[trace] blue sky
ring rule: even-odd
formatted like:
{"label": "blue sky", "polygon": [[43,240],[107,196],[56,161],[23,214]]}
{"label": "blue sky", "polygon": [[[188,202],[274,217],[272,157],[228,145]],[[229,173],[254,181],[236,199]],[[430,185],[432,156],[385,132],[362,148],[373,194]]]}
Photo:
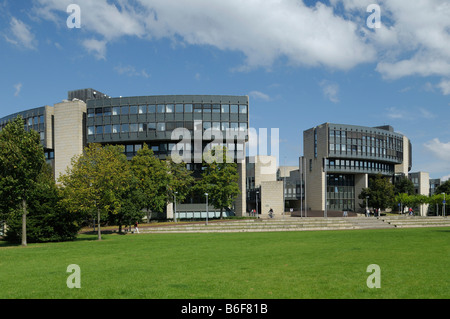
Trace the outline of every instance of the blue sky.
{"label": "blue sky", "polygon": [[[0,117],[22,110],[56,103],[66,98],[69,90],[92,87],[111,96],[125,96],[171,94],[211,94],[250,95],[250,126],[254,128],[279,128],[279,165],[296,165],[302,152],[302,131],[326,122],[371,126],[388,124],[409,137],[413,145],[413,171],[427,171],[432,178],[450,177],[450,3],[446,0],[416,0],[413,7],[408,0],[379,0],[381,28],[370,29],[366,20],[372,13],[365,9],[375,1],[357,0],[302,1],[288,0],[217,1],[213,0],[44,0],[22,1],[0,0],[0,85],[2,94]],[[76,4],[80,7],[81,28],[67,27],[67,6]]]}

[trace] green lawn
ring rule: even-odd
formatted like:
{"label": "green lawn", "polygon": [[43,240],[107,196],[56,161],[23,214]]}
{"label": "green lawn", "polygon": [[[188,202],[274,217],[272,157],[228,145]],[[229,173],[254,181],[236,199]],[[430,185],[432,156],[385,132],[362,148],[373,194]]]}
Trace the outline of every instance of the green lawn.
{"label": "green lawn", "polygon": [[[104,235],[102,241],[97,241],[95,235],[81,235],[77,241],[65,243],[31,244],[27,247],[9,246],[0,241],[0,298],[117,298],[176,299],[217,298],[245,299],[362,298],[450,298],[450,228],[410,229],[246,233],[182,234],[152,234]],[[381,289],[369,289],[365,283],[369,274],[365,271],[370,264],[378,264],[381,269]],[[69,275],[66,271],[69,264],[78,264],[81,270],[81,289],[69,289],[65,283]]]}

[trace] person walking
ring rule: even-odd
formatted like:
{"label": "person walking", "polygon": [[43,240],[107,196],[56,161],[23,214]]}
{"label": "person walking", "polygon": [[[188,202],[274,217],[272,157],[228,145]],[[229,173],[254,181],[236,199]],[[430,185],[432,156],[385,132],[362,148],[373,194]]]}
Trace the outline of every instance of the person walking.
{"label": "person walking", "polygon": [[138,221],[137,223],[136,221],[134,227],[135,225],[135,233],[139,233],[138,225]]}

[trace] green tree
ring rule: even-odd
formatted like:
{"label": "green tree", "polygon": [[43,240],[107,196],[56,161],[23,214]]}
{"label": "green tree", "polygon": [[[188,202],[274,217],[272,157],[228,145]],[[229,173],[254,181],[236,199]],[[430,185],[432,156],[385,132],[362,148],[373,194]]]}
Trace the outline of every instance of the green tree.
{"label": "green tree", "polygon": [[86,215],[93,214],[97,216],[98,230],[98,240],[101,240],[101,221],[110,214],[118,214],[123,203],[123,193],[127,190],[132,173],[128,162],[123,152],[123,146],[113,146],[109,145],[103,146],[99,144],[91,144],[84,149],[83,155],[75,156],[72,160],[71,166],[67,169],[66,174],[61,175],[59,179],[63,187],[64,199],[67,208],[71,211]]}
{"label": "green tree", "polygon": [[186,163],[182,162],[175,162],[169,157],[165,162],[169,176],[168,199],[167,197],[168,203],[172,202],[175,194],[177,202],[183,202],[192,192],[192,188],[194,184],[194,179],[191,172],[186,167]]}
{"label": "green tree", "polygon": [[439,194],[443,193],[450,194],[450,179],[445,182],[437,187],[435,191],[435,193]]}
{"label": "green tree", "polygon": [[[361,194],[357,197],[360,199],[365,199],[368,195],[368,205],[371,207],[384,209],[393,207],[394,193],[394,187],[387,177],[385,177],[380,174],[377,175],[369,178],[369,188],[363,188]],[[361,204],[363,208],[365,204]]]}
{"label": "green tree", "polygon": [[397,194],[405,193],[409,195],[415,194],[414,193],[414,185],[412,181],[408,178],[406,176],[402,176],[395,182],[394,187],[394,193]]}
{"label": "green tree", "polygon": [[[36,181],[36,187],[30,191],[27,204],[28,211],[27,218],[27,242],[43,242],[66,241],[75,239],[80,228],[80,221],[77,215],[71,213],[62,207],[61,202],[61,195],[56,185],[50,165],[44,165],[42,170]],[[20,242],[21,218],[21,213],[19,209],[16,213],[11,214],[7,221],[8,227],[6,235],[6,240],[12,242]]]}
{"label": "green tree", "polygon": [[36,188],[36,180],[42,169],[45,164],[45,158],[39,135],[36,131],[32,130],[27,132],[24,128],[24,122],[22,117],[18,116],[16,119],[8,123],[0,132],[0,199],[8,209],[14,209],[20,206],[22,218],[22,245],[27,246],[26,219],[28,210],[27,206],[30,193]]}
{"label": "green tree", "polygon": [[239,184],[238,186],[239,176],[236,163],[227,157],[227,148],[218,146],[210,150],[203,155],[203,165],[204,169],[202,174],[202,178],[196,183],[196,189],[203,194],[208,193],[209,202],[217,209],[220,209],[220,218],[223,219],[223,210],[231,207],[235,199],[240,193]]}
{"label": "green tree", "polygon": [[150,220],[150,212],[163,212],[166,207],[168,199],[168,189],[170,182],[170,178],[167,166],[162,161],[155,157],[153,152],[145,143],[143,148],[138,151],[136,155],[131,160],[131,168],[133,175],[137,178],[138,186],[142,190],[143,207],[146,207],[148,220]]}

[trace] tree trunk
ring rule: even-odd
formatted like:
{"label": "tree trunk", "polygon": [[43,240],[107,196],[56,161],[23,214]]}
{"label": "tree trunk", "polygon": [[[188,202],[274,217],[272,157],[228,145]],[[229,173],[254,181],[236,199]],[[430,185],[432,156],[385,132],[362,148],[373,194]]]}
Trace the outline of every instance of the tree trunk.
{"label": "tree trunk", "polygon": [[223,208],[221,208],[220,213],[220,219],[223,219]]}
{"label": "tree trunk", "polygon": [[22,218],[22,246],[27,246],[27,242],[26,227],[26,222],[27,206],[26,201],[24,198],[22,201],[22,207],[23,211]]}
{"label": "tree trunk", "polygon": [[98,232],[98,239],[99,241],[102,240],[101,235],[100,220],[100,209],[97,207],[98,227],[97,226]]}

